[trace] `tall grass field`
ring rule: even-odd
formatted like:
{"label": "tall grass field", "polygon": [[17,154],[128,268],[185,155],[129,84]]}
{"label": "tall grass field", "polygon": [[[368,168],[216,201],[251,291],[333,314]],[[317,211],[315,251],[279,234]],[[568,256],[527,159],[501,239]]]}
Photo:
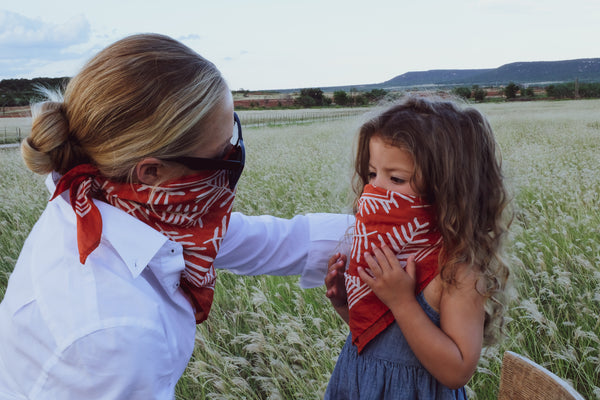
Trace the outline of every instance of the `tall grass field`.
{"label": "tall grass field", "polygon": [[[600,100],[483,104],[476,106],[490,119],[503,153],[503,166],[513,199],[514,218],[507,244],[507,258],[512,269],[511,292],[513,299],[507,312],[506,338],[501,344],[484,349],[477,371],[468,385],[468,396],[473,399],[496,399],[503,351],[510,350],[525,355],[566,380],[587,399],[600,399]],[[208,320],[197,328],[195,353],[177,388],[176,399],[318,399],[322,397],[348,329],[330,306],[323,287],[305,290],[297,286],[298,277],[244,277],[221,271],[217,283],[214,305]],[[349,114],[339,118],[314,122],[275,124],[248,123],[243,130],[247,151],[247,166],[240,181],[235,209],[251,215],[269,214],[287,218],[309,212],[349,212],[351,201],[350,178],[356,130],[365,116]],[[17,149],[0,149],[0,299],[4,294],[7,282],[24,240],[48,200],[42,177],[35,176],[24,167]],[[241,111],[241,121],[253,121],[252,111]]]}

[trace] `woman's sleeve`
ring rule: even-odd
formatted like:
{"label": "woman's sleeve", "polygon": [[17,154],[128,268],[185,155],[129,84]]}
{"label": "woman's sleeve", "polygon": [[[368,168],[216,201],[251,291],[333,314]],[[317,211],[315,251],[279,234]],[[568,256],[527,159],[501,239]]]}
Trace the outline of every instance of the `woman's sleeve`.
{"label": "woman's sleeve", "polygon": [[215,268],[227,269],[237,274],[244,275],[301,275],[300,283],[303,288],[322,286],[327,269],[327,260],[336,252],[348,253],[347,236],[354,224],[354,217],[346,214],[315,214],[299,215],[291,219],[286,219],[269,216],[249,216],[239,213],[232,213],[228,229],[215,262]]}

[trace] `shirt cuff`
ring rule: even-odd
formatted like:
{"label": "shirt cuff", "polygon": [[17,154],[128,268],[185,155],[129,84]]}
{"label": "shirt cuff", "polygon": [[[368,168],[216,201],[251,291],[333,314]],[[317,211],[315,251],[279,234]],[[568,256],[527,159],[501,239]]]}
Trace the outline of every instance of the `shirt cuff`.
{"label": "shirt cuff", "polygon": [[307,262],[303,270],[299,283],[302,288],[313,288],[323,285],[327,271],[329,258],[338,252],[349,255],[351,247],[351,236],[354,225],[354,216],[345,214],[314,213],[306,215],[309,225],[309,239],[310,245],[308,253]]}

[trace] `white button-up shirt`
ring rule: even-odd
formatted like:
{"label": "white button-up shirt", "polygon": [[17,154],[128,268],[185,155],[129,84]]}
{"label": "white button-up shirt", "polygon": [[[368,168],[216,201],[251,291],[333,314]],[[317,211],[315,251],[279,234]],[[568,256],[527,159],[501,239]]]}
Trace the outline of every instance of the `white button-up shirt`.
{"label": "white button-up shirt", "polygon": [[[0,399],[173,399],[175,385],[186,368],[194,347],[195,321],[191,306],[179,288],[179,280],[184,267],[182,247],[142,222],[103,202],[95,201],[102,215],[103,228],[100,246],[90,254],[85,265],[80,264],[77,248],[75,215],[68,201],[68,192],[48,204],[25,243],[0,307]],[[300,283],[304,288],[322,285],[327,266],[327,259],[339,249],[339,243],[353,223],[351,215],[311,214],[287,220],[266,216],[250,217],[234,212],[214,266],[242,274],[301,275]],[[50,176],[46,183],[52,193],[55,181]]]}

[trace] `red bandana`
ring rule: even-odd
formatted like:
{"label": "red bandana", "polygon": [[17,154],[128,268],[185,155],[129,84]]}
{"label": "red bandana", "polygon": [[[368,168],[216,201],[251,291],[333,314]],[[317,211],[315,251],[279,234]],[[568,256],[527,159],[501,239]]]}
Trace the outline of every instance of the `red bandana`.
{"label": "red bandana", "polygon": [[364,253],[375,247],[380,247],[384,243],[394,251],[403,266],[410,255],[414,253],[417,264],[416,278],[417,280],[416,293],[421,292],[438,273],[438,257],[441,246],[441,237],[435,226],[435,216],[432,207],[423,203],[420,198],[386,190],[372,185],[366,185],[358,204],[350,263],[345,275],[345,281],[348,298],[349,314],[349,324],[353,341],[360,353],[368,342],[395,321],[392,313],[360,278],[357,271],[358,265],[365,269],[369,268],[364,258]]}
{"label": "red bandana", "polygon": [[186,293],[195,309],[195,316],[198,324],[207,318],[212,304],[216,275],[213,263],[227,228],[235,194],[228,186],[226,171],[219,171],[185,177],[154,187],[142,184],[123,183],[113,182],[101,176],[98,170],[92,165],[84,164],[76,167],[68,172],[59,180],[54,194],[51,200],[66,190],[70,190],[70,202],[77,216],[77,237],[80,260],[83,265],[89,255],[100,243],[102,231],[102,221],[100,212],[93,202],[92,197],[104,201],[146,223],[172,240],[182,244],[185,263],[185,269],[182,275],[181,286]]}

